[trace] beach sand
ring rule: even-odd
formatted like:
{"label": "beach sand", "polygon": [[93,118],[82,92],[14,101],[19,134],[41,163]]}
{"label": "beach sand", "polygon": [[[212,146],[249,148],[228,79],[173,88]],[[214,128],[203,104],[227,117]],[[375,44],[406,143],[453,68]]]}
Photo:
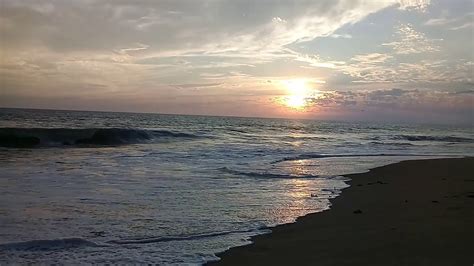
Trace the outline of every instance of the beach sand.
{"label": "beach sand", "polygon": [[342,195],[333,200],[331,210],[312,214],[299,218],[296,223],[274,227],[271,234],[260,235],[253,238],[253,244],[234,248],[218,255],[222,260],[208,264],[229,265],[420,265],[474,265],[474,234],[473,230],[474,190],[474,158],[461,158],[406,161],[373,169],[367,173],[347,175],[352,179],[349,188],[343,190]]}

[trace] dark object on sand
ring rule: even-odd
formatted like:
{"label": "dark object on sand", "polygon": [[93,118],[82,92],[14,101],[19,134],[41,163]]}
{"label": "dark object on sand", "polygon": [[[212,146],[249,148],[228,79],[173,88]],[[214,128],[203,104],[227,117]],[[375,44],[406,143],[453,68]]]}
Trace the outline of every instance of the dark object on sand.
{"label": "dark object on sand", "polygon": [[363,212],[359,209],[356,210],[352,212],[355,214],[360,214]]}

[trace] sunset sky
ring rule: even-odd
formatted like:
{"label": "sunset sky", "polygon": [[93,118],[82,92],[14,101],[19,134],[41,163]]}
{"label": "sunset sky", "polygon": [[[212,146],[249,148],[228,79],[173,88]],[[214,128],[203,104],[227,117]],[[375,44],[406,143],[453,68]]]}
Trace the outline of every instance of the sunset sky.
{"label": "sunset sky", "polygon": [[474,103],[473,65],[474,61],[474,2],[470,0],[378,0],[360,1],[312,0],[308,1],[232,0],[101,1],[97,0],[69,1],[34,1],[0,0],[0,106],[7,107],[145,112],[298,118],[462,123],[472,122]]}

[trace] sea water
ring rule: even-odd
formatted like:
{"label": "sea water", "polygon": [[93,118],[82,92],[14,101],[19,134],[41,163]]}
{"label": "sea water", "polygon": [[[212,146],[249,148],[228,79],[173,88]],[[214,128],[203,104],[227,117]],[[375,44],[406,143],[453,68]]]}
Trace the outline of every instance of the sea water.
{"label": "sea water", "polygon": [[198,264],[218,259],[215,254],[234,246],[247,244],[253,235],[269,232],[270,227],[280,224],[294,222],[297,217],[329,209],[331,199],[347,186],[344,174],[366,171],[373,167],[408,159],[464,156],[474,154],[474,135],[471,127],[406,125],[383,123],[328,122],[307,120],[245,118],[94,112],[0,109],[0,264],[20,263],[71,264],[100,263],[141,264]]}

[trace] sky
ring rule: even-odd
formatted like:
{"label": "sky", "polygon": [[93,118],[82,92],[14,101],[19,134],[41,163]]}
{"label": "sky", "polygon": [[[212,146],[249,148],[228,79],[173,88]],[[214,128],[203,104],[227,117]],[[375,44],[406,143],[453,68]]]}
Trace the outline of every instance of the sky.
{"label": "sky", "polygon": [[468,0],[255,0],[140,0],[134,1],[112,0],[52,1],[32,0],[0,0],[0,107],[115,111],[241,116],[302,118],[317,119],[472,124],[474,105],[474,0]]}

